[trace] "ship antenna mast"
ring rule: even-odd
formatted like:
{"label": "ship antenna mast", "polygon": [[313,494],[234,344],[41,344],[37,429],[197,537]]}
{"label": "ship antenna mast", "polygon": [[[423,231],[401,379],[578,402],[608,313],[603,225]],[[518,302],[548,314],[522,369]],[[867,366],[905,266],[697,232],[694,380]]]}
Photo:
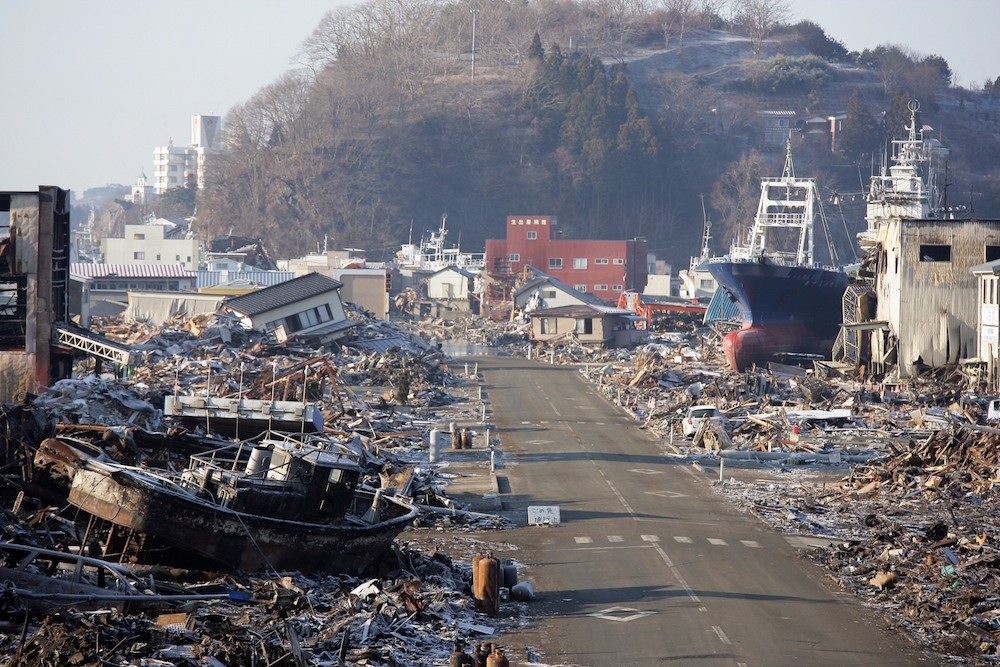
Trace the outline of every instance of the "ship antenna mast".
{"label": "ship antenna mast", "polygon": [[701,255],[701,261],[703,262],[709,259],[710,249],[710,245],[711,235],[710,237],[711,222],[707,215],[704,200],[704,194],[699,194],[703,211],[703,222],[704,226],[702,250]]}

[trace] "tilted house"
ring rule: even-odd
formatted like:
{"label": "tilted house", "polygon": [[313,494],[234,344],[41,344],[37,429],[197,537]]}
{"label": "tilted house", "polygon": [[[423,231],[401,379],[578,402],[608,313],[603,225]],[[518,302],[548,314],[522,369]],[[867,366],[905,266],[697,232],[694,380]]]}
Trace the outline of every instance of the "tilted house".
{"label": "tilted house", "polygon": [[347,318],[339,293],[342,283],[321,274],[311,273],[255,292],[227,299],[224,306],[241,317],[245,327],[278,334],[279,339],[283,336],[314,339],[321,343],[326,343],[343,337],[357,323]]}

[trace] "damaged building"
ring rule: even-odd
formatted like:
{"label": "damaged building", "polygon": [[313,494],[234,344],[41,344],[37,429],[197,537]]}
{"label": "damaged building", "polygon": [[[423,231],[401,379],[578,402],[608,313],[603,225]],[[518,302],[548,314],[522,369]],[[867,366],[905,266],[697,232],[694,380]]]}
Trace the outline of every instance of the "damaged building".
{"label": "damaged building", "polygon": [[54,186],[41,186],[37,192],[0,192],[0,403],[13,401],[20,392],[34,392],[37,385],[49,386],[57,379],[70,376],[73,357],[53,346],[53,322],[68,321],[70,192]]}
{"label": "damaged building", "polygon": [[923,368],[950,365],[977,355],[977,324],[978,314],[977,279],[972,270],[975,266],[1000,258],[1000,220],[898,219],[889,221],[880,232],[876,271],[876,291],[878,302],[875,319],[887,322],[888,328],[875,332],[872,339],[872,357],[875,364],[897,365],[900,378],[914,377]]}

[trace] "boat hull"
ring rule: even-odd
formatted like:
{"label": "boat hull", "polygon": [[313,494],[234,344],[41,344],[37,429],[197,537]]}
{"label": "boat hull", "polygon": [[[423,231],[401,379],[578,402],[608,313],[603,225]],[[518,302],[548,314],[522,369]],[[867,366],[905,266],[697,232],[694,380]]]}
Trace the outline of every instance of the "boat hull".
{"label": "boat hull", "polygon": [[393,497],[382,497],[386,507],[384,520],[365,526],[312,524],[236,512],[200,499],[154,477],[98,464],[81,466],[74,475],[68,498],[72,505],[124,528],[157,536],[184,549],[202,555],[230,568],[248,571],[271,570],[296,570],[306,573],[322,572],[359,573],[385,553],[394,539],[417,516],[416,508]]}
{"label": "boat hull", "polygon": [[848,284],[847,274],[828,269],[778,265],[764,259],[752,261],[727,261],[710,263],[709,270],[726,294],[737,303],[744,326],[741,330],[727,335],[723,343],[727,360],[734,369],[741,372],[755,364],[761,364],[781,354],[812,354],[829,355],[842,321],[842,298]]}

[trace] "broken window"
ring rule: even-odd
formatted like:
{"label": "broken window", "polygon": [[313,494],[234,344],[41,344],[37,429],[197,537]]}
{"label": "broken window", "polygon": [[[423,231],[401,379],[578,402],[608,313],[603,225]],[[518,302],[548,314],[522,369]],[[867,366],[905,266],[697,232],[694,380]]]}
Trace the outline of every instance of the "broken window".
{"label": "broken window", "polygon": [[575,333],[580,334],[593,334],[593,318],[578,318],[576,320]]}
{"label": "broken window", "polygon": [[26,346],[27,282],[27,276],[10,276],[0,278],[0,350],[24,350]]}
{"label": "broken window", "polygon": [[920,262],[951,262],[951,245],[920,244],[919,249]]}

